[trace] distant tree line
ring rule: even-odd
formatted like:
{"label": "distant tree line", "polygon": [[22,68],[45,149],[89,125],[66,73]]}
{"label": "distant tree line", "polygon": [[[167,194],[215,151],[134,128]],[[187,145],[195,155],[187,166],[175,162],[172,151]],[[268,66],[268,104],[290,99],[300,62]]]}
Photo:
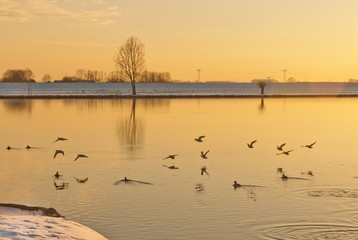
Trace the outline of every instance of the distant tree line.
{"label": "distant tree line", "polygon": [[[113,71],[108,73],[103,71],[94,70],[78,69],[74,76],[64,76],[60,82],[129,82],[128,78],[123,71]],[[37,82],[34,80],[35,76],[30,69],[26,68],[27,69],[10,69],[5,72],[0,80],[0,81],[5,82]],[[147,71],[148,70],[141,72],[138,78],[137,82],[154,83],[163,83],[172,81],[171,76],[169,72],[161,72]],[[42,78],[42,82],[51,82],[52,78],[49,74],[45,74]]]}
{"label": "distant tree line", "polygon": [[[129,82],[129,79],[126,74],[122,71],[113,71],[109,73],[103,71],[91,70],[82,69],[78,69],[74,76],[66,76],[62,78],[61,82]],[[171,76],[169,72],[161,72],[147,71],[143,71],[138,77],[137,82],[154,83],[163,83],[172,81]]]}
{"label": "distant tree line", "polygon": [[27,68],[25,69],[10,69],[6,71],[1,79],[2,82],[35,82],[34,78],[35,76],[31,70]]}

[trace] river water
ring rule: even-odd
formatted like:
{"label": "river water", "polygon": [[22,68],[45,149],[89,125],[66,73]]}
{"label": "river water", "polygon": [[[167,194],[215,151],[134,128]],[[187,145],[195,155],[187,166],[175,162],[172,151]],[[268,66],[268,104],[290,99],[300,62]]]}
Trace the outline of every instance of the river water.
{"label": "river water", "polygon": [[[53,207],[64,216],[92,228],[110,239],[358,239],[358,147],[357,138],[358,98],[331,98],[211,99],[46,99],[0,99],[0,160],[1,164],[0,185],[0,202],[22,204],[32,206]],[[284,150],[294,150],[286,155],[275,148],[285,142]],[[69,185],[61,190],[55,188],[54,181],[59,185],[65,182]],[[284,181],[276,168],[282,168],[288,179]],[[208,150],[207,159],[202,159],[199,152]],[[63,150],[65,154],[54,157],[55,150]],[[136,181],[115,183],[125,177]],[[197,142],[193,139],[204,134],[203,142]],[[75,178],[83,179],[88,177],[87,183],[78,183]],[[75,161],[77,154],[85,154],[89,158],[81,158]],[[52,177],[57,171],[62,175],[58,180]],[[235,180],[242,186],[235,189],[232,185]],[[175,159],[165,159],[169,154],[178,155]],[[254,140],[258,140],[250,149],[247,144]],[[55,142],[58,136],[69,140]],[[170,169],[162,165],[175,166],[179,169]],[[316,142],[312,148],[301,147]],[[201,174],[204,165],[207,171]]]}

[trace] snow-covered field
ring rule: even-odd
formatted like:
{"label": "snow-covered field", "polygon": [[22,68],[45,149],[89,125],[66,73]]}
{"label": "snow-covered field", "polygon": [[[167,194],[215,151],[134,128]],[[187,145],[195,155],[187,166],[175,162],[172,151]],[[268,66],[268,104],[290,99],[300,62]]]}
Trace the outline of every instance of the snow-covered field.
{"label": "snow-covered field", "polygon": [[39,239],[37,240],[46,239],[58,239],[81,240],[105,240],[106,238],[93,230],[85,226],[62,217],[57,217],[43,216],[43,210],[33,211],[23,210],[12,207],[4,207],[0,206],[0,240],[18,240]]}
{"label": "snow-covered field", "polygon": [[[0,97],[123,97],[132,95],[131,85],[128,83],[0,83]],[[137,96],[170,97],[181,97],[186,96],[190,97],[197,96],[233,96],[244,97],[261,96],[261,92],[257,83],[216,83],[136,83]],[[300,82],[296,83],[267,83],[264,92],[266,96],[278,95],[287,96],[313,96],[317,95],[332,96],[339,95],[348,96],[358,96],[358,83],[330,82]]]}

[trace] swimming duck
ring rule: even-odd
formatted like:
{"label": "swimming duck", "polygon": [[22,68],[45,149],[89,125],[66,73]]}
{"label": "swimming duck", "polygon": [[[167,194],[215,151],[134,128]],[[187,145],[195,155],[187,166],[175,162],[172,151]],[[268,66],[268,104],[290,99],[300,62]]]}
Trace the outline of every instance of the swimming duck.
{"label": "swimming duck", "polygon": [[307,145],[303,145],[300,147],[306,147],[311,149],[312,148],[314,147],[312,146],[316,144],[316,140],[314,143]]}
{"label": "swimming duck", "polygon": [[238,183],[236,182],[238,181],[234,181],[234,184],[232,185],[235,189],[239,187],[240,187],[242,186]]}
{"label": "swimming duck", "polygon": [[277,147],[277,150],[282,151],[283,151],[283,147],[287,144],[285,143],[284,143],[280,145],[277,145],[276,149]]}
{"label": "swimming duck", "polygon": [[203,142],[203,140],[202,139],[206,137],[204,136],[199,136],[198,138],[194,139],[195,141],[199,142]]}
{"label": "swimming duck", "polygon": [[30,149],[31,148],[28,144],[26,147],[26,149]]}
{"label": "swimming duck", "polygon": [[253,148],[253,144],[257,142],[257,140],[252,141],[250,144],[248,142],[247,144],[249,148]]}
{"label": "swimming duck", "polygon": [[57,171],[55,175],[53,176],[57,179],[63,175],[60,175],[58,171]]}
{"label": "swimming duck", "polygon": [[8,147],[5,149],[10,150],[13,149],[9,146],[6,146]]}
{"label": "swimming duck", "polygon": [[163,166],[168,168],[169,169],[179,169],[179,168],[173,165],[171,166],[163,165]]}
{"label": "swimming duck", "polygon": [[284,174],[283,173],[281,179],[283,180],[287,180],[289,178]]}
{"label": "swimming duck", "polygon": [[203,159],[207,159],[207,155],[209,151],[210,150],[206,151],[205,154],[202,150],[201,152],[201,156]]}
{"label": "swimming duck", "polygon": [[58,141],[64,141],[68,140],[68,139],[60,137],[58,137],[57,140],[54,141],[54,143]]}
{"label": "swimming duck", "polygon": [[152,183],[140,181],[129,179],[126,177],[123,179],[115,182],[114,185],[117,185],[123,182],[125,183],[130,182],[145,184],[152,185]]}
{"label": "swimming duck", "polygon": [[74,161],[75,161],[79,158],[87,158],[89,157],[83,154],[77,154],[77,156]]}
{"label": "swimming duck", "polygon": [[177,155],[169,155],[169,156],[163,159],[163,160],[171,158],[169,159],[175,159],[176,156],[179,156]]}
{"label": "swimming duck", "polygon": [[61,154],[64,155],[64,151],[60,150],[56,150],[53,158],[54,160],[56,158],[57,154]]}

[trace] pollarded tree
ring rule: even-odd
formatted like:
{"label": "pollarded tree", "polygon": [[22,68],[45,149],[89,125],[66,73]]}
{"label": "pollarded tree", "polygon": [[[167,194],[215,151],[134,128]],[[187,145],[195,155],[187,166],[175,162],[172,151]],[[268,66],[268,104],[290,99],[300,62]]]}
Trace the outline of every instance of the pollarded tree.
{"label": "pollarded tree", "polygon": [[145,53],[144,52],[144,45],[137,37],[131,36],[120,46],[118,50],[115,54],[113,59],[115,63],[116,67],[123,71],[125,75],[129,78],[132,88],[132,94],[136,96],[136,88],[135,84],[137,79],[144,67],[145,62],[144,57]]}

